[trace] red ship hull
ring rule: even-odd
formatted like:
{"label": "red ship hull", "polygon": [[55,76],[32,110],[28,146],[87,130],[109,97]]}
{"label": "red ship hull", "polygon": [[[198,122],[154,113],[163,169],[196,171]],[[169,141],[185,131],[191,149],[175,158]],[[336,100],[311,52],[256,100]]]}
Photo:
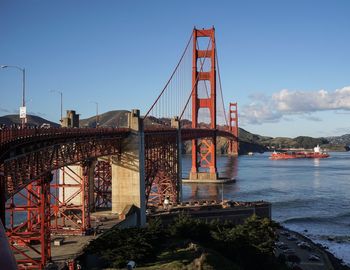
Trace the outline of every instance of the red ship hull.
{"label": "red ship hull", "polygon": [[278,153],[272,153],[270,157],[270,159],[275,160],[293,159],[304,158],[328,158],[329,156],[329,154],[323,153],[311,153],[313,152],[307,153],[309,152],[301,153],[296,153],[280,152]]}

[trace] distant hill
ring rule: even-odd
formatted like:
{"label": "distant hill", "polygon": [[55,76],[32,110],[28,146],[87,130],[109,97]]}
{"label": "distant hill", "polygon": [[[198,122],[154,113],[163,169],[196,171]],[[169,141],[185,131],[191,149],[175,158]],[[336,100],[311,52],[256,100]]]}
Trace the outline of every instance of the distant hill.
{"label": "distant hill", "polygon": [[[49,124],[53,127],[56,127],[61,126],[58,123],[52,122],[41,117],[33,115],[27,115],[27,125],[30,126],[40,126],[45,123],[48,124]],[[19,115],[6,115],[0,117],[0,125],[3,125],[10,126],[14,124],[20,125],[21,123],[21,119],[20,121]]]}
{"label": "distant hill", "polygon": [[341,136],[334,136],[325,138],[329,141],[330,144],[334,144],[334,145],[338,144],[339,146],[339,144],[350,145],[350,134],[346,134]]}
{"label": "distant hill", "polygon": [[331,150],[336,151],[349,151],[350,149],[350,134],[344,134],[346,135],[337,136],[333,136],[325,138],[328,140],[328,145],[325,147],[327,147]]}
{"label": "distant hill", "polygon": [[[109,111],[105,113],[99,115],[98,118],[99,126],[110,127],[126,127],[127,125],[128,118],[127,117],[128,111],[124,110],[115,110],[113,111]],[[83,127],[95,127],[96,125],[96,117],[94,116],[89,118],[80,120],[80,126]]]}
{"label": "distant hill", "polygon": [[263,145],[274,148],[301,148],[310,149],[316,146],[317,145],[325,145],[329,143],[327,139],[325,138],[316,138],[305,136],[300,136],[295,138],[279,137],[273,138],[262,142]]}
{"label": "distant hill", "polygon": [[242,128],[239,128],[239,140],[242,141],[250,143],[257,143],[262,145],[266,142],[274,138],[271,137],[263,136],[251,133]]}

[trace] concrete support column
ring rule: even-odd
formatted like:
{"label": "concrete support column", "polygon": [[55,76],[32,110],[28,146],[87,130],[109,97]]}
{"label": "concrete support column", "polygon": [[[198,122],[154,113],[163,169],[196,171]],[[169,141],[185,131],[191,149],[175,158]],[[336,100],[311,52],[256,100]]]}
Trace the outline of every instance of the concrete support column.
{"label": "concrete support column", "polygon": [[145,171],[144,152],[144,135],[142,123],[139,110],[133,110],[128,116],[128,123],[129,127],[132,131],[129,137],[124,140],[121,153],[119,155],[112,157],[112,212],[120,214],[126,206],[134,205],[140,209],[140,214],[138,222],[139,222],[140,226],[144,226],[146,222],[145,192],[144,171]]}
{"label": "concrete support column", "polygon": [[182,149],[181,132],[180,119],[179,121],[178,117],[173,117],[175,118],[171,119],[171,127],[175,128],[178,130],[177,145],[177,159],[178,165],[177,163],[178,175],[178,183],[177,188],[178,186],[178,192],[177,201],[180,202],[182,201]]}

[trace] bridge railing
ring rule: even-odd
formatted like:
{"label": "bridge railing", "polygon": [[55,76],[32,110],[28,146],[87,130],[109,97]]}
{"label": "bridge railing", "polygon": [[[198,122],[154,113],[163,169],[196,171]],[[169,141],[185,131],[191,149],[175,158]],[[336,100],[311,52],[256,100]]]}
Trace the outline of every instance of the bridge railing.
{"label": "bridge railing", "polygon": [[124,128],[18,128],[6,128],[1,130],[0,131],[0,145],[14,141],[20,139],[49,136],[60,136],[81,135],[103,135],[114,134],[118,132],[125,132],[130,129]]}
{"label": "bridge railing", "polygon": [[[181,128],[181,135],[183,140],[187,140],[191,139],[209,137],[216,136],[225,137],[229,139],[233,140],[237,139],[235,137],[230,131],[221,129],[196,128]],[[145,133],[154,134],[160,133],[159,134],[170,132],[176,132],[176,128],[166,127],[148,127],[146,128],[145,129]]]}

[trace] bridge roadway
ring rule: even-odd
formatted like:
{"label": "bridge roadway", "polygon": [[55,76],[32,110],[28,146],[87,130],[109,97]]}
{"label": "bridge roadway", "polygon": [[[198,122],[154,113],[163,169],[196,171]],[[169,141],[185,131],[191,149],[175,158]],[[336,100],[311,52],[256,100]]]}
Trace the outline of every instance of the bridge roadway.
{"label": "bridge roadway", "polygon": [[[73,146],[81,144],[85,149],[76,149],[74,154],[79,156],[70,160],[65,159],[64,164],[57,163],[50,168],[46,167],[45,171],[51,171],[63,166],[71,165],[85,159],[109,155],[117,153],[120,147],[121,141],[127,137],[132,131],[128,128],[47,128],[27,128],[21,129],[11,128],[9,129],[4,129],[0,131],[0,166],[9,161],[24,157],[36,152],[42,152],[43,149],[50,152],[47,161],[53,164],[54,154],[50,148],[55,148],[56,151],[61,150],[59,146]],[[219,129],[183,128],[180,133],[181,141],[218,136],[226,137],[232,140],[235,139],[234,135],[227,131]],[[156,136],[158,140],[167,140],[171,136],[178,136],[177,128],[165,127],[151,128],[147,128],[143,131],[145,136]],[[5,201],[31,182],[40,176],[41,174],[26,181],[18,181],[23,175],[17,175],[17,177],[13,177],[13,183],[8,183],[2,192],[5,192]],[[91,151],[86,155],[79,155],[79,150]],[[86,149],[86,144],[92,146],[91,143],[95,143],[94,147]],[[112,147],[107,150],[106,147]],[[71,153],[66,153],[67,156]],[[2,173],[0,168],[0,175]],[[56,156],[57,159],[61,158]]]}

